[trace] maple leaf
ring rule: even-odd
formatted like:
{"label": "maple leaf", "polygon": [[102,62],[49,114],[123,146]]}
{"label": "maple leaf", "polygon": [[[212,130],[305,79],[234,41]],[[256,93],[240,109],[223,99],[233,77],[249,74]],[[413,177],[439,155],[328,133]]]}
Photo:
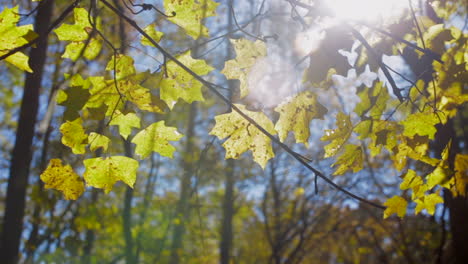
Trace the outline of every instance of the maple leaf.
{"label": "maple leaf", "polygon": [[[91,38],[89,34],[93,31],[93,26],[89,20],[94,18],[89,15],[86,9],[82,8],[74,8],[74,18],[75,24],[70,25],[64,23],[54,30],[59,40],[66,41],[72,41],[66,47],[62,58],[68,58],[75,61],[79,58],[82,53],[85,58],[90,60],[94,59],[99,53],[102,47],[101,41],[94,38]],[[101,25],[100,18],[93,22],[95,22],[97,28],[100,29]]]}
{"label": "maple leaf", "polygon": [[93,132],[92,132],[89,134],[88,141],[90,145],[90,150],[93,151],[97,150],[98,148],[102,148],[104,152],[107,151],[107,150],[110,140],[109,138],[103,135]]}
{"label": "maple leaf", "polygon": [[440,198],[440,195],[436,193],[433,193],[422,197],[421,198],[416,200],[416,203],[415,214],[419,214],[424,208],[430,215],[434,215],[435,211],[436,204],[443,203],[443,200],[441,196]]}
{"label": "maple leaf", "polygon": [[400,137],[401,140],[397,146],[395,146],[393,150],[394,154],[390,158],[394,161],[394,165],[397,170],[403,169],[406,165],[409,158],[421,161],[432,166],[436,166],[438,164],[439,160],[432,158],[427,155],[428,145],[428,137],[423,137],[416,136],[412,139],[404,137]]}
{"label": "maple leaf", "polygon": [[69,121],[74,120],[79,117],[80,117],[79,112],[85,105],[90,95],[88,90],[90,83],[83,80],[79,74],[72,76],[70,83],[70,87],[64,91],[60,90],[56,100],[58,104],[66,107],[64,114],[64,120]]}
{"label": "maple leaf", "polygon": [[79,59],[82,54],[86,59],[91,60],[95,59],[99,54],[102,48],[102,42],[99,40],[94,39],[90,39],[90,40],[87,44],[83,42],[73,42],[67,45],[63,54],[62,57],[72,59],[70,60],[75,61]]}
{"label": "maple leaf", "polygon": [[121,136],[125,139],[129,138],[128,137],[131,133],[131,129],[134,128],[140,128],[140,118],[134,113],[130,113],[124,114],[118,110],[117,110],[109,124],[112,125],[117,125],[119,128],[119,132]]}
{"label": "maple leaf", "polygon": [[388,217],[394,213],[395,213],[401,218],[403,218],[406,214],[407,205],[407,201],[403,198],[397,195],[395,195],[387,200],[384,204],[387,207],[384,212],[384,219],[388,218]]}
{"label": "maple leaf", "polygon": [[259,40],[253,42],[246,39],[237,39],[239,40],[232,39],[231,42],[235,50],[236,54],[236,58],[225,62],[225,66],[221,73],[225,75],[227,79],[238,79],[240,82],[240,96],[241,98],[245,97],[248,93],[248,83],[247,79],[251,69],[255,64],[256,60],[260,58],[265,57],[267,52],[265,43]]}
{"label": "maple leaf", "polygon": [[83,181],[81,179],[73,170],[70,165],[63,165],[61,159],[50,159],[48,166],[40,176],[40,179],[45,183],[44,187],[47,189],[55,189],[63,193],[63,194],[67,200],[75,200],[79,198],[85,190]]}
{"label": "maple leaf", "polygon": [[434,170],[429,174],[426,177],[428,188],[431,189],[437,185],[450,189],[450,187],[454,182],[454,177],[450,177],[454,174],[450,168],[448,158],[449,160],[449,153],[451,145],[451,139],[442,152],[441,159]]}
{"label": "maple leaf", "polygon": [[[18,6],[11,8],[5,8],[0,14],[0,56],[8,53],[9,51],[22,46],[30,42],[39,36],[33,31],[33,27],[31,24],[27,25],[20,26],[16,26],[20,19],[19,10]],[[20,52],[16,52],[5,59],[5,61],[15,66],[20,69],[31,73],[32,71],[28,63],[28,57],[24,53]]]}
{"label": "maple leaf", "polygon": [[403,135],[412,138],[417,134],[420,136],[427,136],[431,139],[434,139],[434,136],[437,130],[436,131],[435,125],[440,123],[444,123],[447,121],[443,115],[438,115],[434,113],[430,112],[425,112],[419,113],[420,112],[408,115],[406,119],[400,122],[404,127]]}
{"label": "maple leaf", "polygon": [[87,184],[96,188],[104,189],[105,193],[109,193],[112,189],[113,185],[118,181],[122,181],[132,188],[136,180],[136,175],[139,164],[139,162],[131,158],[120,156],[113,156],[106,158],[93,158],[84,160],[85,171],[83,176]]}
{"label": "maple leaf", "polygon": [[366,138],[371,138],[371,143],[367,146],[370,150],[370,153],[373,158],[380,153],[383,146],[391,152],[397,144],[397,132],[401,129],[397,122],[392,121],[378,120],[368,119],[366,118],[357,124],[353,131],[359,134],[358,138],[362,140]]}
{"label": "maple leaf", "polygon": [[[166,65],[165,69],[159,74],[159,84],[161,91],[161,99],[165,101],[171,110],[179,98],[182,99],[188,103],[192,103],[194,101],[203,101],[204,99],[201,90],[202,84],[191,75],[181,68],[174,61],[169,61]],[[193,59],[190,50],[176,57],[178,60],[189,68],[195,73],[199,75],[206,75],[214,69],[203,60]]]}
{"label": "maple leaf", "polygon": [[[222,139],[229,137],[223,144],[223,146],[226,150],[226,159],[231,158],[238,159],[241,154],[250,149],[252,151],[254,161],[258,163],[263,168],[265,168],[267,161],[274,157],[270,138],[264,134],[254,126],[252,125],[236,111],[233,111],[229,113],[215,116],[216,124],[211,131],[210,134]],[[236,104],[237,107],[244,113],[256,122],[272,135],[276,134],[273,123],[271,121],[264,113],[249,111],[242,105]]]}
{"label": "maple leaf", "polygon": [[60,126],[60,132],[62,133],[62,137],[61,142],[65,145],[71,148],[72,152],[75,154],[85,154],[85,146],[87,145],[87,141],[88,137],[85,133],[84,129],[82,125],[82,118],[78,118],[73,121],[67,121]]}
{"label": "maple leaf", "polygon": [[208,37],[208,29],[202,24],[202,20],[207,17],[216,16],[216,9],[219,4],[211,0],[164,0],[163,2],[165,10],[170,14],[174,14],[175,15],[166,19],[178,25],[190,36],[195,39],[198,39],[200,37]]}
{"label": "maple leaf", "polygon": [[[157,25],[150,24],[143,29],[145,33],[147,33],[154,41],[159,42],[164,34],[163,32],[156,31],[155,26]],[[141,37],[141,43],[142,45],[154,47],[154,46],[146,37],[142,36]]]}
{"label": "maple leaf", "polygon": [[337,129],[333,130],[325,130],[325,135],[319,140],[326,141],[330,141],[332,142],[324,147],[325,153],[325,158],[333,156],[339,151],[346,142],[350,136],[353,130],[352,124],[349,116],[341,112],[337,113],[336,121]]}
{"label": "maple leaf", "polygon": [[88,78],[92,85],[89,90],[90,95],[88,100],[85,105],[85,108],[94,108],[98,109],[104,106],[107,107],[105,115],[110,116],[117,110],[123,107],[123,102],[119,93],[115,86],[115,82],[112,80],[107,80],[102,76],[93,76]]}
{"label": "maple leaf", "polygon": [[353,172],[357,172],[363,169],[363,151],[361,147],[356,145],[349,144],[345,146],[343,154],[340,156],[334,164],[332,164],[332,167],[339,165],[339,166],[333,174],[334,175],[339,175],[344,173],[349,170],[352,170]]}
{"label": "maple leaf", "polygon": [[357,94],[361,98],[361,102],[357,104],[355,108],[354,107],[354,112],[361,117],[368,113],[372,118],[376,119],[380,117],[387,106],[387,102],[389,101],[390,97],[387,89],[382,82],[378,82],[371,88],[365,88]]}
{"label": "maple leaf", "polygon": [[126,55],[120,54],[117,55],[112,57],[109,61],[106,67],[106,70],[111,71],[115,74],[115,79],[118,81],[129,77],[135,75],[136,71],[134,65],[134,61],[132,57]]}
{"label": "maple leaf", "polygon": [[297,95],[288,101],[276,107],[275,111],[281,114],[275,126],[275,128],[279,135],[280,139],[283,143],[287,136],[289,131],[294,131],[295,138],[297,143],[303,143],[308,146],[307,142],[310,135],[310,131],[309,124],[312,119],[323,119],[323,117],[328,111],[324,106],[317,102],[316,95],[308,91],[306,91]]}
{"label": "maple leaf", "polygon": [[427,189],[427,185],[424,184],[423,179],[419,176],[417,175],[415,171],[410,169],[403,177],[403,181],[400,185],[400,189],[403,190],[411,189],[412,191],[412,198],[413,200],[417,198],[422,197]]}
{"label": "maple leaf", "polygon": [[143,159],[150,155],[152,151],[156,152],[163,156],[172,158],[175,147],[169,144],[169,141],[177,141],[184,136],[178,132],[176,128],[172,127],[165,127],[165,121],[160,121],[155,123],[154,123],[149,126],[135,135],[131,142],[136,144],[135,153],[139,155]]}

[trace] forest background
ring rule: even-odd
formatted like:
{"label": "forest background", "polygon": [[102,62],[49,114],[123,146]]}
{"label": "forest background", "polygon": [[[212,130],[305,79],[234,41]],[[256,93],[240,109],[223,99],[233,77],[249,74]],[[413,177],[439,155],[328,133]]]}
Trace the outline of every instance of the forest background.
{"label": "forest background", "polygon": [[467,129],[467,1],[330,1],[178,0],[152,1],[110,0],[81,0],[0,1],[0,125],[0,208],[3,213],[0,231],[0,259],[2,263],[312,263],[466,263],[468,259],[468,205],[465,193],[468,180]]}

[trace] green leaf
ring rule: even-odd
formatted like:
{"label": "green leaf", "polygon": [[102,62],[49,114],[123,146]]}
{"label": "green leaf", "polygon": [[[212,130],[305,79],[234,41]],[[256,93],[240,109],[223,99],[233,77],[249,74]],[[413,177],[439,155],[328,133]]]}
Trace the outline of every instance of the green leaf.
{"label": "green leaf", "polygon": [[434,139],[434,134],[435,136],[436,130],[435,125],[441,123],[445,123],[445,119],[442,114],[437,115],[437,114],[430,112],[425,112],[419,113],[420,112],[409,115],[405,120],[400,122],[404,127],[403,135],[412,138],[417,134],[420,136],[427,136],[431,139]]}
{"label": "green leaf", "polygon": [[82,79],[80,75],[74,75],[70,83],[71,87],[63,91],[62,90],[57,98],[57,104],[67,107],[64,113],[64,120],[69,121],[74,120],[79,117],[80,117],[79,112],[85,105],[90,95],[88,88],[91,84],[89,82],[87,83]]}
{"label": "green leaf", "polygon": [[106,67],[106,70],[110,71],[115,74],[115,77],[117,81],[127,78],[131,76],[135,75],[136,71],[134,65],[134,61],[132,57],[126,55],[120,54],[117,55],[112,57],[109,61]]}
{"label": "green leaf", "polygon": [[[66,46],[64,54],[61,56],[64,58],[68,58],[72,60],[73,61],[75,61],[79,59],[82,54],[86,59],[91,60],[95,59],[99,53],[102,47],[102,42],[95,39],[91,39],[86,47],[86,43],[82,42],[73,42],[69,44]],[[84,51],[82,50],[85,49]]]}
{"label": "green leaf", "polygon": [[[135,70],[133,66],[133,60],[129,57],[122,60],[123,61],[118,60],[116,65],[117,75],[120,80],[107,80],[100,76],[88,78],[92,84],[92,88],[90,88],[90,98],[86,103],[85,107],[90,108],[99,108],[104,105],[107,106],[106,116],[112,116],[117,110],[121,110],[126,100],[131,102],[140,109],[151,112],[162,113],[165,106],[163,102],[158,98],[150,93],[150,90],[140,85],[140,84],[148,73],[135,74]],[[108,65],[108,69],[113,69],[113,59]]]}
{"label": "green leaf", "polygon": [[251,69],[254,65],[257,59],[261,58],[266,56],[267,52],[265,43],[259,40],[252,42],[246,39],[237,39],[239,40],[232,39],[231,42],[235,50],[236,54],[236,58],[228,61],[225,64],[225,66],[221,73],[225,75],[227,79],[238,79],[240,82],[240,96],[241,98],[245,97],[248,93],[248,84],[247,79]]}
{"label": "green leaf", "polygon": [[275,108],[276,112],[280,113],[280,117],[275,126],[275,128],[279,135],[280,139],[283,143],[287,136],[289,131],[293,131],[294,132],[297,143],[303,143],[307,146],[307,142],[310,135],[310,131],[309,124],[312,119],[322,119],[328,110],[323,106],[317,102],[316,95],[308,91],[306,91],[297,95],[291,99]]}
{"label": "green leaf", "polygon": [[363,169],[363,151],[361,147],[356,145],[349,144],[346,145],[343,153],[331,167],[339,166],[333,174],[334,175],[340,175],[345,173],[346,171],[351,170],[355,173]]}
{"label": "green leaf", "polygon": [[438,193],[433,193],[428,195],[424,196],[416,201],[416,203],[415,214],[419,214],[422,210],[426,209],[428,213],[429,214],[434,216],[436,204],[443,203],[443,200]]}
{"label": "green leaf", "polygon": [[387,207],[384,212],[384,219],[388,218],[388,217],[394,213],[395,213],[401,218],[403,218],[406,214],[407,205],[407,201],[403,198],[399,196],[395,195],[387,200],[384,204]]}
{"label": "green leaf", "polygon": [[83,127],[82,126],[82,118],[78,118],[73,121],[67,121],[60,126],[60,132],[62,133],[62,137],[61,142],[66,146],[70,147],[74,154],[84,154],[87,143],[88,136],[86,135]]}
{"label": "green leaf", "polygon": [[[87,59],[91,60],[97,57],[102,47],[102,41],[95,38],[91,38],[90,34],[93,30],[93,27],[89,20],[94,18],[89,15],[86,9],[82,8],[74,8],[74,18],[75,24],[72,25],[63,23],[61,26],[54,30],[59,40],[64,41],[72,41],[66,47],[63,56],[61,57],[70,59],[75,62],[82,54]],[[100,19],[95,20],[96,28],[101,29],[101,24]]]}
{"label": "green leaf", "polygon": [[376,119],[380,118],[380,117],[387,106],[387,102],[389,101],[390,97],[388,93],[387,89],[382,82],[376,82],[373,88],[365,88],[357,95],[361,98],[361,102],[357,104],[354,110],[355,113],[362,117],[368,113],[371,118]]}
{"label": "green leaf", "polygon": [[337,129],[331,130],[325,130],[325,135],[320,139],[323,141],[330,141],[332,142],[324,147],[325,153],[325,158],[335,156],[338,152],[347,141],[351,134],[353,130],[352,124],[349,116],[341,112],[337,113],[336,121]]}
{"label": "green leaf", "polygon": [[93,28],[89,21],[89,18],[87,10],[83,8],[74,8],[74,16],[75,24],[72,25],[63,23],[61,26],[54,30],[57,35],[58,39],[64,41],[84,41],[88,39],[88,32],[91,32],[92,28]]}
{"label": "green leaf", "polygon": [[130,113],[124,114],[121,112],[117,110],[109,124],[112,125],[117,125],[119,128],[119,132],[121,136],[125,139],[129,138],[128,137],[131,133],[131,129],[134,128],[140,128],[140,118],[134,113]]}
{"label": "green leaf", "polygon": [[[156,31],[155,27],[157,26],[153,24],[150,24],[144,28],[144,30],[151,38],[157,42],[161,41],[160,40],[164,34],[163,32]],[[154,46],[146,37],[142,36],[141,39],[141,43],[142,45],[154,47]]]}
{"label": "green leaf", "polygon": [[166,127],[164,121],[161,121],[154,123],[149,126],[135,135],[131,142],[136,144],[135,153],[139,155],[143,159],[149,156],[152,151],[156,152],[163,156],[172,158],[175,147],[169,144],[169,141],[177,141],[184,136],[178,132],[176,128],[172,127]]}
{"label": "green leaf", "polygon": [[75,200],[79,198],[85,190],[83,181],[73,170],[70,165],[63,165],[61,159],[51,159],[45,171],[40,175],[40,179],[45,183],[44,187],[47,189],[55,189],[63,193],[66,200]]}
{"label": "green leaf", "polygon": [[[223,146],[226,150],[226,159],[231,158],[238,159],[241,154],[248,150],[252,150],[254,162],[256,162],[264,169],[268,160],[274,157],[273,151],[270,138],[248,122],[248,121],[235,111],[230,113],[219,115],[215,117],[216,123],[210,134],[222,139],[229,137],[223,144]],[[245,106],[236,104],[237,107],[244,113],[256,122],[272,135],[276,134],[273,123],[271,121],[264,113],[248,111]]]}
{"label": "green leaf", "polygon": [[[19,10],[18,6],[11,8],[5,8],[0,14],[0,56],[6,54],[11,50],[24,45],[30,42],[39,36],[33,31],[33,27],[31,24],[27,25],[20,26],[16,26],[20,19]],[[28,61],[28,57],[24,53],[20,52],[16,52],[5,59],[5,61],[15,66],[20,69],[28,72],[32,72],[32,70],[29,66]]]}
{"label": "green leaf", "polygon": [[167,18],[168,20],[176,24],[186,31],[188,35],[197,40],[200,37],[208,37],[208,29],[202,24],[202,20],[207,17],[216,16],[216,9],[219,4],[211,0],[164,0],[164,7],[166,11],[167,15],[172,15],[175,11],[175,16]]}
{"label": "green leaf", "polygon": [[[179,98],[182,99],[188,103],[192,103],[194,101],[203,101],[204,99],[201,90],[202,84],[191,75],[181,68],[173,61],[169,61],[166,66],[159,75],[161,94],[161,99],[166,102],[171,110]],[[195,73],[199,75],[206,75],[214,69],[203,60],[193,59],[190,50],[176,57],[179,61],[189,68]]]}
{"label": "green leaf", "polygon": [[88,141],[90,145],[90,150],[93,151],[97,150],[98,148],[102,148],[104,152],[107,151],[107,150],[110,140],[109,138],[103,135],[93,132],[92,132],[89,134]]}
{"label": "green leaf", "polygon": [[85,171],[83,176],[87,184],[92,187],[104,189],[105,193],[109,193],[112,189],[113,185],[118,181],[122,181],[132,188],[136,180],[136,174],[139,166],[139,162],[131,158],[120,156],[112,156],[114,157],[102,158],[93,158],[84,160]]}
{"label": "green leaf", "polygon": [[123,101],[120,96],[119,91],[115,86],[115,82],[112,80],[106,80],[101,76],[94,76],[88,78],[92,85],[89,90],[90,96],[88,100],[85,105],[86,108],[99,108],[103,106],[103,105],[107,107],[106,116],[110,116],[117,110],[123,107]]}

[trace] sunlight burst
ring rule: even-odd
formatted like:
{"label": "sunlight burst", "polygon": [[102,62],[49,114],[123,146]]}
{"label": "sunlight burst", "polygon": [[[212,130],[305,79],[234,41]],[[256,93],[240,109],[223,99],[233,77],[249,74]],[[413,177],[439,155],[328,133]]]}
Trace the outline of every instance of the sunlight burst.
{"label": "sunlight burst", "polygon": [[326,0],[327,7],[331,9],[335,17],[341,20],[363,20],[369,22],[374,22],[378,20],[394,17],[400,15],[404,9],[408,7],[408,0],[339,0]]}

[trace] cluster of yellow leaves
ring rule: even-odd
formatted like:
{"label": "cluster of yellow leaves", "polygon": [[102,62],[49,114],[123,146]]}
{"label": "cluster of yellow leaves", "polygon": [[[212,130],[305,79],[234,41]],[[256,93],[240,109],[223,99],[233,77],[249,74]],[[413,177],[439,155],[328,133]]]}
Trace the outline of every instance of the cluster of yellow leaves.
{"label": "cluster of yellow leaves", "polygon": [[[37,34],[33,30],[33,26],[29,24],[30,25],[16,26],[20,19],[19,10],[18,6],[11,8],[5,8],[0,14],[0,56],[6,54],[10,51],[14,49],[22,46],[28,43],[37,38]],[[29,72],[33,72],[32,71],[28,64],[28,57],[24,53],[20,52],[16,52],[5,59],[5,61],[17,67],[22,70]]]}

